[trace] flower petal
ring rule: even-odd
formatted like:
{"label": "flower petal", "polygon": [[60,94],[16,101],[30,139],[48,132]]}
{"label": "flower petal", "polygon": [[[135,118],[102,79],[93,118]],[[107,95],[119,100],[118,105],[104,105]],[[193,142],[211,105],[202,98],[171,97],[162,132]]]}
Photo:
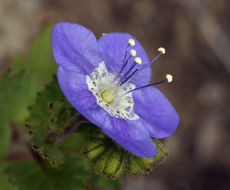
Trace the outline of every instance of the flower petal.
{"label": "flower petal", "polygon": [[153,142],[149,135],[149,133],[143,125],[146,123],[142,120],[126,120],[108,116],[104,123],[105,124],[101,127],[104,132],[109,136],[116,142],[129,151],[134,154],[141,157],[152,157],[157,153],[157,149],[155,144]]}
{"label": "flower petal", "polygon": [[96,99],[92,93],[88,90],[88,86],[86,83],[86,79],[85,75],[80,72],[70,71],[60,66],[58,68],[57,76],[60,87],[62,91],[66,97],[73,107],[77,110],[85,117],[90,121],[96,125],[98,126],[102,126],[106,117],[108,114],[105,110],[98,106]]}
{"label": "flower petal", "polygon": [[88,87],[86,83],[86,79],[85,75],[79,72],[70,71],[60,66],[58,68],[57,76],[59,84],[62,90],[62,91],[72,105],[78,110],[86,110],[95,108],[97,105],[96,100],[92,93],[88,90]]}
{"label": "flower petal", "polygon": [[133,92],[134,103],[134,112],[141,117],[141,118],[149,123],[148,129],[150,133],[150,136],[157,138],[162,138],[170,136],[176,129],[179,123],[179,117],[176,111],[169,101],[159,90],[154,87],[148,87],[143,89],[139,90]]}
{"label": "flower petal", "polygon": [[[149,60],[147,55],[144,49],[138,40],[137,40],[132,36],[130,34],[124,33],[110,33],[101,37],[98,41],[98,47],[101,54],[106,64],[107,68],[110,72],[113,72],[114,70],[119,73],[124,63],[124,59],[126,50],[128,45],[128,40],[131,39],[135,39],[135,43],[134,47],[130,46],[129,50],[131,49],[135,49],[136,51],[136,56],[140,57],[142,59],[142,63],[141,66],[137,64],[136,68],[141,67],[149,63]],[[139,86],[143,85],[148,84],[151,78],[151,66],[146,66],[146,68],[142,70],[142,71],[135,75],[131,81],[137,85],[135,86]],[[134,57],[132,57],[125,68],[124,73],[130,68],[133,63],[134,59]],[[130,53],[128,52],[126,59],[129,57]]]}
{"label": "flower petal", "polygon": [[53,53],[55,61],[60,65],[64,67],[69,70],[79,71],[83,72],[90,73],[95,66],[96,66],[102,61],[98,54],[97,43],[96,39],[93,33],[89,30],[81,25],[68,23],[66,22],[57,23],[53,28],[51,36]]}

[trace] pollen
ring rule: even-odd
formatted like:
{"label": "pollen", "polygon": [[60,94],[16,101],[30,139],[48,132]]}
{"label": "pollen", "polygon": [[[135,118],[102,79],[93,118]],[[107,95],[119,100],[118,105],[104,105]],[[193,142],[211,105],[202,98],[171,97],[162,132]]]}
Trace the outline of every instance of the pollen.
{"label": "pollen", "polygon": [[128,41],[131,46],[134,46],[135,44],[135,40],[133,39],[129,39]]}
{"label": "pollen", "polygon": [[132,49],[131,48],[130,53],[132,56],[136,56],[136,50]]}
{"label": "pollen", "polygon": [[161,47],[157,49],[159,50],[158,51],[162,53],[163,54],[167,53],[166,52],[165,48]]}
{"label": "pollen", "polygon": [[135,57],[134,61],[139,64],[143,63],[142,62],[141,58],[139,57]]}
{"label": "pollen", "polygon": [[173,76],[170,74],[166,74],[166,78],[169,84],[170,83],[173,81]]}

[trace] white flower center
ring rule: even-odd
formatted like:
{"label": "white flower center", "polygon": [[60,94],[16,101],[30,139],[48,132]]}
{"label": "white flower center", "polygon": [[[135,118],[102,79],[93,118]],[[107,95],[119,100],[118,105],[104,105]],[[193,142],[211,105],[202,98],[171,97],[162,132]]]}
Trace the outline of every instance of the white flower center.
{"label": "white flower center", "polygon": [[101,62],[97,68],[90,74],[86,76],[86,82],[88,86],[88,89],[93,93],[96,98],[98,105],[108,112],[111,116],[124,119],[135,120],[139,119],[139,116],[135,113],[133,109],[134,105],[133,97],[132,96],[132,92],[128,93],[126,93],[135,88],[135,84],[131,83],[126,83],[121,86],[118,85],[118,80],[116,80],[116,75],[109,72],[108,71],[106,67],[104,62]]}

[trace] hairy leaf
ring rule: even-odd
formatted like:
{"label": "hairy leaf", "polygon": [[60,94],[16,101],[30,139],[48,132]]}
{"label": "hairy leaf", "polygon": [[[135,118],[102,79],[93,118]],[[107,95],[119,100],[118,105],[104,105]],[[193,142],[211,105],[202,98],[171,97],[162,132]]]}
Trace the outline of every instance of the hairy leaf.
{"label": "hairy leaf", "polygon": [[12,62],[11,66],[13,70],[17,72],[21,70],[21,69],[26,70],[27,73],[34,84],[40,87],[40,91],[44,84],[45,83],[50,81],[50,76],[55,73],[56,73],[57,68],[57,64],[55,62],[53,58],[51,44],[51,37],[52,25],[49,26],[47,26],[33,42],[30,46],[28,51],[27,56],[19,57],[15,58]]}
{"label": "hairy leaf", "polygon": [[[6,153],[7,149],[7,145],[9,144],[11,131],[10,122],[22,122],[28,114],[27,106],[33,102],[33,97],[34,99],[36,89],[30,85],[30,82],[23,72],[21,72],[15,75],[12,75],[12,72],[7,72],[2,76],[0,78],[0,114],[0,156],[4,155]],[[27,83],[25,82],[28,81]]]}
{"label": "hairy leaf", "polygon": [[0,77],[0,131],[0,157],[6,153],[8,144],[9,144],[11,133],[10,122],[21,124],[25,121],[29,114],[27,107],[33,103],[37,92],[41,90],[45,83],[49,82],[51,79],[52,73],[55,73],[57,66],[54,61],[52,55],[51,40],[50,38],[52,26],[48,26],[35,40],[30,47],[28,52],[26,56],[20,57],[15,58],[12,62],[10,66],[13,70],[11,72],[7,72]]}
{"label": "hairy leaf", "polygon": [[0,163],[0,189],[3,190],[16,190],[19,188],[15,188],[17,187],[9,183],[10,180],[9,177],[6,176],[4,172],[5,166],[6,168],[6,164],[2,163]]}
{"label": "hairy leaf", "polygon": [[64,190],[62,189],[69,190],[73,190],[84,189],[88,186],[89,174],[89,169],[87,166],[87,161],[80,156],[66,156],[66,161],[62,168],[53,168],[46,164],[42,163],[39,164],[33,160],[25,160],[8,166],[6,171],[12,184],[13,184],[19,187],[19,189],[28,190]]}
{"label": "hairy leaf", "polygon": [[30,108],[30,115],[26,125],[29,133],[31,137],[32,144],[35,151],[39,152],[42,157],[49,160],[50,164],[54,166],[59,166],[63,164],[64,160],[63,156],[54,144],[56,136],[62,133],[69,124],[72,119],[77,113],[72,107],[66,100],[59,87],[56,77],[54,77],[54,80],[48,85],[46,87],[42,92],[38,94],[36,101]]}

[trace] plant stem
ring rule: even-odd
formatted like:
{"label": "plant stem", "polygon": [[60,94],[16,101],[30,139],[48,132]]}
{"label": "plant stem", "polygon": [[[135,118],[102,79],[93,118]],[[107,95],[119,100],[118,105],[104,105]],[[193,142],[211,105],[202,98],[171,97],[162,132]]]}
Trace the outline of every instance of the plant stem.
{"label": "plant stem", "polygon": [[87,122],[87,121],[83,116],[79,115],[78,114],[75,118],[74,117],[72,121],[69,125],[64,131],[63,134],[59,134],[54,136],[55,140],[54,140],[53,144],[56,144],[61,141],[65,139],[71,135],[77,128],[81,124],[85,122]]}

